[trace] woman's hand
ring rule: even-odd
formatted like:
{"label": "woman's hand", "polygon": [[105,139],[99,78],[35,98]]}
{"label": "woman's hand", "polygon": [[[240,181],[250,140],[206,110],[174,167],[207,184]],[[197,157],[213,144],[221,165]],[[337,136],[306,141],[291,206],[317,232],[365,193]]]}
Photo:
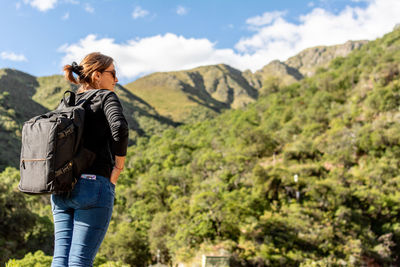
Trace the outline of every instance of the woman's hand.
{"label": "woman's hand", "polygon": [[116,185],[117,181],[122,170],[114,167],[111,174],[110,181],[112,183],[115,185]]}
{"label": "woman's hand", "polygon": [[124,167],[125,157],[126,156],[115,156],[115,164],[112,171],[110,179],[110,182],[116,185],[118,178],[120,174]]}

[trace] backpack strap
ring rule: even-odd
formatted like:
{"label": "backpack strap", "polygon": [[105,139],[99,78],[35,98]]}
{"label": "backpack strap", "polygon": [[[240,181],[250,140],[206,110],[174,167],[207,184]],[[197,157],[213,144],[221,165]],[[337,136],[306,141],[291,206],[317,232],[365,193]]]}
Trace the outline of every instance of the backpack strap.
{"label": "backpack strap", "polygon": [[84,106],[86,102],[87,102],[93,98],[101,89],[91,89],[83,99],[81,99],[76,103],[74,104],[77,106]]}
{"label": "backpack strap", "polygon": [[[68,90],[64,92],[62,102],[63,102],[65,107],[70,107],[75,105],[76,94],[72,91]],[[68,100],[66,98],[66,94],[69,93],[70,93],[70,96]]]}
{"label": "backpack strap", "polygon": [[[65,91],[63,97],[62,102],[63,102],[65,107],[80,106],[82,106],[94,96],[100,89],[91,89],[87,94],[87,96],[84,96],[86,97],[79,100],[81,101],[77,102],[76,101],[76,93],[73,93],[75,92],[69,90]],[[69,92],[70,95],[68,99],[67,100],[66,96]]]}

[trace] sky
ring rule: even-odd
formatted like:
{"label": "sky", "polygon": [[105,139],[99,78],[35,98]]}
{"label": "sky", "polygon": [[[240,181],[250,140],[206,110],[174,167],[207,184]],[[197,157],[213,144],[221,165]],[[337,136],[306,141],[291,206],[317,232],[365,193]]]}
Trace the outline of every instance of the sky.
{"label": "sky", "polygon": [[254,72],[273,60],[278,59],[282,61],[311,46],[340,44],[350,40],[374,40],[391,31],[400,21],[400,0],[394,0],[234,0],[65,0],[0,0],[0,68],[13,68],[37,76],[47,76],[62,73],[62,66],[73,61],[80,62],[86,54],[97,51],[114,58],[120,83],[125,84],[156,71],[172,71],[189,69],[200,66],[223,63],[243,71],[249,69]]}

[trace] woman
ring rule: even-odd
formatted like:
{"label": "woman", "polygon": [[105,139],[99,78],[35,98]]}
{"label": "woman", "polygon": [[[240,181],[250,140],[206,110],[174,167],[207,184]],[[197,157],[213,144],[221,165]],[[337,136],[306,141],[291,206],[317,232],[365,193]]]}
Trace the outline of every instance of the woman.
{"label": "woman", "polygon": [[[55,243],[52,267],[61,266],[92,266],[94,258],[105,236],[111,218],[114,202],[115,186],[122,170],[123,170],[128,140],[128,126],[123,114],[120,102],[114,91],[114,87],[118,81],[112,58],[99,53],[91,53],[85,57],[79,66],[74,62],[70,65],[64,66],[65,76],[68,81],[80,85],[76,98],[76,102],[84,98],[90,90],[101,89],[85,104],[85,121],[83,139],[83,146],[96,154],[95,161],[88,169],[84,170],[70,195],[51,195],[51,201],[55,227]],[[77,79],[73,76],[73,72],[77,75]]]}

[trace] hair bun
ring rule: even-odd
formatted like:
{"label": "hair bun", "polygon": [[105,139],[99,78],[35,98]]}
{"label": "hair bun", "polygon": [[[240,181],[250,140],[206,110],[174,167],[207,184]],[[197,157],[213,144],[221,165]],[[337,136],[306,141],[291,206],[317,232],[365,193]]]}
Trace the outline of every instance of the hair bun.
{"label": "hair bun", "polygon": [[74,62],[73,61],[71,65],[72,69],[72,72],[76,73],[79,76],[83,75],[82,74],[83,66],[78,65],[75,61]]}

